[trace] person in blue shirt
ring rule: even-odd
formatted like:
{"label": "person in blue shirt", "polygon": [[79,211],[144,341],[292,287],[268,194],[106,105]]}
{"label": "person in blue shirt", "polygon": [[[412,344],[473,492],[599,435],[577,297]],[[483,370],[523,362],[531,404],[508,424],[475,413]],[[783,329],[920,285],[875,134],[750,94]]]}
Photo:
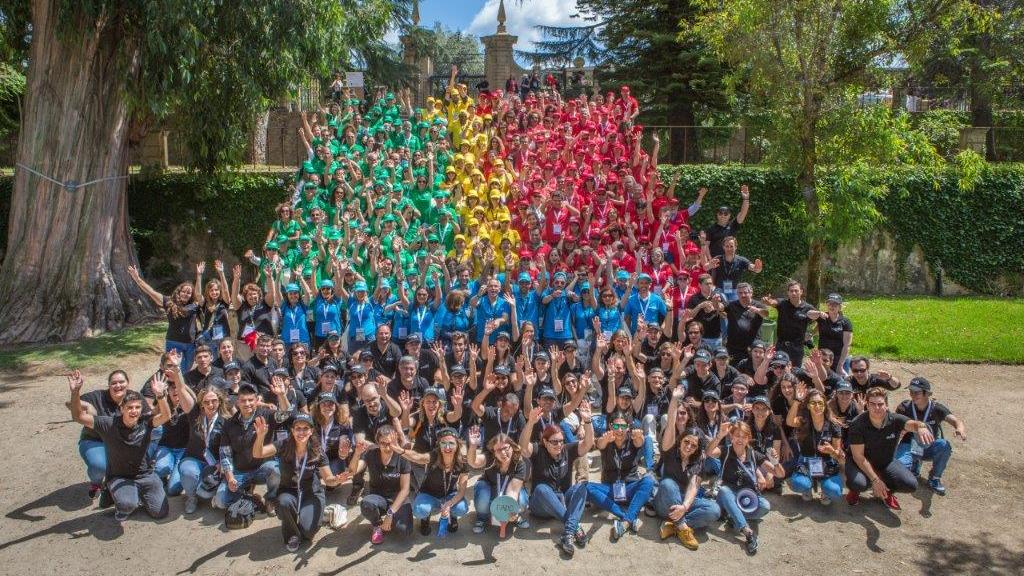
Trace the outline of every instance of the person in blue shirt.
{"label": "person in blue shirt", "polygon": [[565,272],[556,272],[553,277],[552,287],[546,290],[541,302],[544,306],[543,342],[545,346],[561,345],[572,339],[570,308],[571,303],[569,297],[571,290],[567,288],[567,278]]}
{"label": "person in blue shirt", "polygon": [[601,290],[597,308],[593,320],[595,335],[598,334],[610,339],[614,333],[623,327],[623,315],[622,310],[619,304],[619,300],[612,288],[605,286]]}
{"label": "person in blue shirt", "polygon": [[423,340],[431,344],[436,340],[435,322],[439,314],[444,314],[440,310],[442,302],[442,294],[438,277],[435,271],[430,284],[433,288],[432,298],[428,287],[421,285],[416,288],[412,302],[409,301],[405,287],[400,285],[399,294],[403,306],[408,311],[402,315],[407,335],[419,334]]}
{"label": "person in blue shirt", "polygon": [[[667,308],[662,297],[651,292],[652,278],[644,272],[635,277],[636,292],[630,294],[629,298],[624,302],[624,314],[628,322],[629,330],[635,334],[637,327],[637,318],[642,316],[647,324],[661,325],[667,314]],[[634,280],[630,280],[630,289],[634,284]],[[632,291],[628,288],[627,293]]]}
{"label": "person in blue shirt", "polygon": [[364,279],[359,279],[353,286],[354,295],[349,295],[344,288],[340,287],[341,294],[347,305],[349,321],[348,326],[348,352],[351,354],[366,347],[376,333],[377,324],[373,306],[368,297],[367,285]]}
{"label": "person in blue shirt", "polygon": [[[491,278],[470,300],[470,308],[474,311],[475,319],[476,341],[482,343],[486,325],[493,320],[511,321],[511,305],[504,299],[500,297],[501,283],[495,278]],[[496,340],[496,332],[491,332],[490,337],[490,343],[493,344]],[[518,333],[518,327],[514,330]]]}
{"label": "person in blue shirt", "polygon": [[583,281],[580,286],[581,299],[570,306],[570,323],[577,348],[581,352],[580,360],[583,365],[589,364],[590,351],[594,341],[594,321],[599,307],[589,281]]}
{"label": "person in blue shirt", "polygon": [[438,309],[434,321],[435,336],[445,345],[446,349],[450,349],[452,345],[452,335],[456,333],[468,333],[471,325],[471,310],[464,304],[468,299],[463,291],[456,291],[448,292],[443,306]]}
{"label": "person in blue shirt", "polygon": [[340,299],[335,296],[334,282],[328,278],[319,282],[319,292],[313,302],[314,322],[314,331],[316,338],[315,347],[326,341],[327,335],[333,330],[341,332],[341,315],[342,303]]}
{"label": "person in blue shirt", "polygon": [[[377,284],[376,289],[370,301],[373,308],[375,326],[386,324],[392,326],[401,323],[401,317],[395,312],[400,303],[399,299],[394,295],[390,281],[383,278],[379,278]],[[397,335],[395,339],[402,347],[404,344],[404,337],[400,338],[397,337],[398,332],[393,329],[392,332]]]}
{"label": "person in blue shirt", "polygon": [[616,274],[612,287],[616,296],[620,301],[624,301],[627,295],[631,294],[632,290],[629,282],[631,278],[630,273],[624,270],[619,270]]}
{"label": "person in blue shirt", "polygon": [[521,329],[524,322],[528,321],[532,322],[534,326],[538,326],[540,315],[540,300],[543,295],[544,287],[544,277],[539,275],[536,288],[534,290],[532,277],[527,272],[522,272],[518,275],[517,288],[513,292],[516,304],[519,328]]}
{"label": "person in blue shirt", "polygon": [[285,289],[286,299],[281,307],[282,321],[281,336],[289,350],[294,345],[300,343],[305,344],[308,349],[311,345],[310,336],[307,323],[307,306],[312,296],[312,290],[306,281],[299,275],[304,289],[304,294],[300,294],[300,286],[295,283],[288,284]]}

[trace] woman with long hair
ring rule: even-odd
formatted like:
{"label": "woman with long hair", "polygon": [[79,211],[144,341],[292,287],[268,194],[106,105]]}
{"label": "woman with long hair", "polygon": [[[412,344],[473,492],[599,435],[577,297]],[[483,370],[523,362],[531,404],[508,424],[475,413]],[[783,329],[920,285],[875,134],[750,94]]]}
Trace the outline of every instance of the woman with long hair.
{"label": "woman with long hair", "polygon": [[299,412],[293,415],[288,437],[265,445],[264,440],[268,431],[268,423],[258,415],[254,422],[256,437],[253,444],[252,457],[262,459],[277,456],[280,464],[280,486],[278,491],[276,511],[282,525],[282,532],[288,552],[296,552],[302,540],[311,541],[320,527],[325,501],[323,485],[336,486],[349,478],[348,471],[336,476],[331,470],[318,442],[312,440],[314,429],[313,419],[307,414]]}
{"label": "woman with long hair", "polygon": [[822,505],[827,505],[843,496],[843,480],[839,468],[840,463],[845,462],[845,453],[842,448],[841,430],[839,421],[833,416],[823,393],[816,389],[810,389],[799,402],[791,405],[786,421],[795,431],[795,440],[798,456],[798,466],[789,481],[790,488],[801,495],[806,500],[813,499],[812,492],[815,483],[820,484]]}
{"label": "woman with long hair", "polygon": [[500,433],[489,439],[486,448],[486,454],[478,450],[481,439],[480,429],[474,426],[468,434],[467,460],[472,467],[484,470],[474,486],[474,507],[477,513],[472,532],[482,534],[491,520],[490,507],[491,501],[498,496],[506,495],[518,500],[520,513],[510,517],[509,522],[520,528],[529,528],[529,523],[523,514],[528,505],[528,494],[524,485],[528,474],[527,467],[519,445],[508,434]]}
{"label": "woman with long hair", "polygon": [[432,449],[426,453],[412,450],[396,449],[401,456],[415,465],[425,467],[425,473],[419,487],[419,491],[413,502],[413,518],[419,520],[420,534],[427,535],[430,531],[430,516],[439,512],[441,519],[447,519],[447,531],[456,532],[459,526],[458,519],[468,514],[469,506],[465,498],[467,487],[469,466],[463,453],[463,445],[456,428],[444,427],[436,433],[436,441]]}
{"label": "woman with long hair", "polygon": [[371,543],[375,545],[383,543],[385,535],[396,529],[406,536],[412,533],[412,508],[409,501],[412,468],[408,460],[401,457],[397,451],[400,433],[389,423],[377,428],[375,438],[376,443],[373,447],[364,440],[358,440],[349,467],[349,473],[355,477],[367,471],[365,492],[360,503],[361,514],[372,526]]}
{"label": "woman with long hair", "polygon": [[609,430],[596,440],[596,447],[601,453],[602,469],[600,482],[588,484],[588,500],[614,515],[611,539],[615,543],[628,531],[636,534],[638,515],[642,507],[649,501],[655,485],[655,480],[651,474],[640,474],[638,467],[644,455],[645,436],[642,429],[634,425],[634,416],[618,409],[608,419]]}
{"label": "woman with long hair", "polygon": [[206,264],[200,263],[197,267],[196,284],[179,283],[168,297],[153,289],[142,277],[138,269],[130,265],[127,270],[130,277],[155,304],[165,312],[168,324],[165,339],[165,353],[175,349],[182,354],[181,370],[186,373],[191,367],[197,333],[196,321],[200,308],[196,298],[200,291],[202,270]]}
{"label": "woman with long hair", "polygon": [[[184,454],[178,466],[181,486],[185,496],[184,513],[191,514],[196,511],[198,504],[198,492],[205,472],[215,474],[211,469],[218,465],[221,432],[224,422],[232,416],[233,410],[224,393],[216,386],[210,386],[199,391],[195,396],[194,405],[186,413],[189,436]],[[211,491],[206,497],[214,496]]]}

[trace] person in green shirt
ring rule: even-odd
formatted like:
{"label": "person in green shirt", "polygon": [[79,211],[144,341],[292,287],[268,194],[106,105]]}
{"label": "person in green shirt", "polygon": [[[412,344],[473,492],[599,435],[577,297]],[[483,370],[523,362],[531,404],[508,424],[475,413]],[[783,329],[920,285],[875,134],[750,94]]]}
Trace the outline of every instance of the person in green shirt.
{"label": "person in green shirt", "polygon": [[299,237],[301,227],[299,222],[293,219],[294,210],[287,201],[278,205],[276,209],[278,218],[272,224],[267,236],[266,241],[270,241],[278,236],[285,236],[291,239],[295,239]]}

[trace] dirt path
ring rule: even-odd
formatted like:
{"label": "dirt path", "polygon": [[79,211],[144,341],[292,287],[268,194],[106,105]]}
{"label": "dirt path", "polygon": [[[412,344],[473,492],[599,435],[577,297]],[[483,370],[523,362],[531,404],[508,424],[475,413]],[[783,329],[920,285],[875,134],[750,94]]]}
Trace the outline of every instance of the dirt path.
{"label": "dirt path", "polygon": [[[98,574],[144,570],[156,574],[242,574],[321,573],[395,574],[414,563],[425,574],[574,573],[621,574],[632,568],[649,574],[694,569],[711,574],[816,574],[824,568],[836,574],[1020,574],[1024,569],[1024,507],[1015,491],[1024,483],[1024,367],[968,365],[881,363],[906,382],[914,374],[926,375],[937,388],[939,398],[968,423],[969,442],[957,442],[946,480],[950,495],[942,499],[923,489],[902,499],[904,510],[893,514],[872,498],[851,509],[843,501],[828,508],[804,501],[790,492],[769,497],[774,509],[760,525],[761,549],[755,558],[747,558],[735,537],[719,528],[709,531],[697,552],[687,551],[675,541],[659,542],[656,521],[648,518],[639,534],[612,545],[608,539],[610,522],[602,515],[584,514],[583,525],[595,538],[572,562],[560,560],[554,546],[556,527],[552,522],[534,522],[534,527],[499,543],[494,534],[473,535],[467,527],[443,543],[416,535],[405,543],[391,541],[377,549],[368,545],[369,527],[357,517],[341,531],[322,530],[311,548],[296,555],[284,553],[277,519],[262,517],[247,530],[227,532],[220,512],[208,510],[197,519],[181,518],[182,498],[172,498],[170,519],[158,522],[134,518],[121,527],[113,520],[111,510],[98,511],[87,498],[84,470],[75,448],[79,427],[69,421],[64,405],[67,387],[57,374],[3,375],[0,381],[0,487],[0,565],[6,574]],[[135,356],[125,365],[136,387],[152,370],[153,356]],[[96,373],[87,378],[88,390],[101,385],[105,375]]]}

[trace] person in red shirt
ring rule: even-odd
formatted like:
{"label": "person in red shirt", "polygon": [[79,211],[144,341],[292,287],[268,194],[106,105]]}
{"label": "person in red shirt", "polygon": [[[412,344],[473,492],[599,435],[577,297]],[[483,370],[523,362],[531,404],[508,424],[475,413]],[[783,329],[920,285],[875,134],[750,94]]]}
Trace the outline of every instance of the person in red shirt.
{"label": "person in red shirt", "polygon": [[556,244],[559,240],[561,235],[567,230],[569,218],[574,215],[578,218],[580,214],[578,210],[567,202],[560,190],[555,190],[546,204],[543,239],[550,244]]}

